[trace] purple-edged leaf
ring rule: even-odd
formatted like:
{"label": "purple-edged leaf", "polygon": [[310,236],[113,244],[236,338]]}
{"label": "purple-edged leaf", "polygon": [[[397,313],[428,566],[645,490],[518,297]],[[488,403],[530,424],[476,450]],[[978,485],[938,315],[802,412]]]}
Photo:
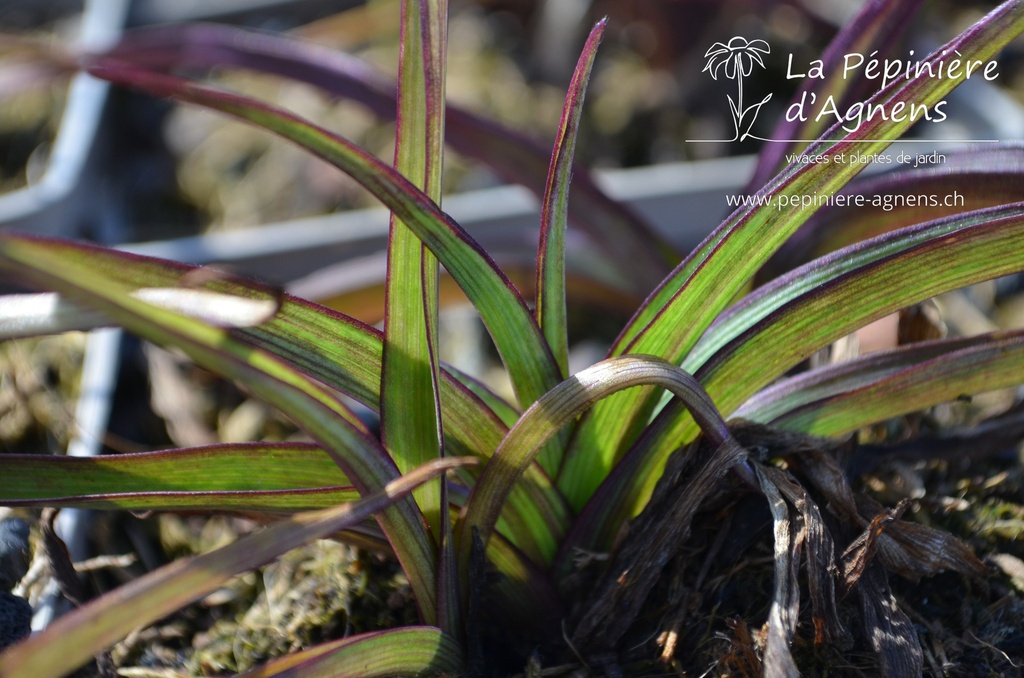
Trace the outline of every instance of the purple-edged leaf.
{"label": "purple-edged leaf", "polygon": [[[269,353],[375,410],[380,404],[382,337],[379,331],[336,312],[304,300],[284,294],[278,314],[259,326],[232,330],[232,337]],[[455,455],[490,457],[519,414],[481,384],[447,366],[441,366],[441,388],[446,444]],[[548,476],[535,463],[527,472],[523,483],[517,484],[506,514],[509,538],[539,563],[553,547],[536,545],[536,535],[561,535],[568,528],[569,510]],[[123,287],[170,287],[197,275],[193,266],[96,248],[89,250],[88,260]],[[103,325],[116,325],[116,321],[96,311],[71,311],[76,322],[61,329],[88,329]],[[215,291],[241,299],[258,293],[231,279],[216,279],[210,284]],[[82,309],[86,306],[61,297],[57,303],[71,309]]]}
{"label": "purple-edged leaf", "polygon": [[997,337],[1012,333],[995,333],[981,335],[917,342],[889,350],[878,351],[849,360],[814,369],[780,380],[756,393],[732,413],[733,417],[765,423],[769,423],[788,412],[819,399],[871,384],[920,363],[946,354],[987,344]]}
{"label": "purple-edged leaf", "polygon": [[[402,473],[433,458],[444,456],[438,382],[437,334],[438,314],[438,261],[394,211],[391,216],[387,256],[383,362],[381,382],[381,439]],[[436,203],[440,205],[443,156],[447,0],[403,0],[402,7],[395,168]],[[425,484],[413,494],[436,540],[441,540],[442,521],[448,520],[443,510],[441,481]],[[440,626],[451,633],[451,625],[441,622]]]}
{"label": "purple-edged leaf", "polygon": [[[977,282],[1024,269],[1024,203],[952,217],[885,235],[818,259],[753,292],[723,315],[684,361],[683,368],[692,371],[723,414],[730,415],[738,406],[816,350],[874,320],[929,297]],[[684,408],[670,401],[620,463],[624,470],[617,469],[593,498],[601,503],[585,510],[593,513],[593,542],[580,543],[581,548],[606,548],[619,525],[642,508],[669,454],[681,444],[696,437],[698,428]]]}
{"label": "purple-edged leaf", "polygon": [[[682,363],[684,367],[699,375],[710,375],[741,351],[751,350],[769,332],[803,337],[792,346],[756,346],[758,350],[769,349],[772,356],[801,354],[791,364],[772,368],[776,375],[818,348],[875,319],[939,293],[1024,269],[1024,252],[1015,246],[1024,240],[1024,202],[949,217],[889,233],[843,249],[809,263],[756,290],[720,316]],[[774,379],[763,370],[746,378],[761,382],[750,393]],[[787,316],[801,327],[782,327]]]}
{"label": "purple-edged leaf", "polygon": [[47,455],[4,455],[4,473],[0,475],[0,506],[57,506],[133,510],[187,510],[291,512],[320,508],[358,499],[358,494],[332,459],[319,446],[303,443],[253,443],[216,445],[205,447],[85,458]]}
{"label": "purple-edged leaf", "polygon": [[[603,19],[592,30],[584,46],[569,86],[552,152],[547,181],[541,207],[540,237],[536,262],[535,316],[553,354],[563,378],[568,375],[568,349],[566,255],[566,234],[568,218],[570,188],[576,142],[586,89],[606,23]],[[541,467],[548,473],[557,473],[568,438],[567,432],[561,432],[559,436],[549,442],[538,458]]]}
{"label": "purple-edged leaf", "polygon": [[[378,332],[304,300],[286,298],[281,312],[273,320],[258,327],[240,330],[238,334],[298,365],[304,370],[360,400],[369,407],[376,408],[379,400],[381,340]],[[507,432],[507,427],[520,415],[481,384],[452,368],[442,365],[440,386],[446,446],[456,454],[490,458]],[[535,463],[528,469],[523,483],[517,484],[507,506],[507,536],[536,562],[545,562],[559,537],[568,529],[570,511],[548,475]],[[365,401],[359,394],[367,392]]]}
{"label": "purple-edged leaf", "polygon": [[623,356],[598,363],[574,375],[553,389],[525,412],[488,463],[471,494],[458,527],[460,562],[464,569],[467,565],[472,539],[478,536],[485,545],[501,512],[502,507],[512,488],[547,441],[553,438],[559,430],[602,399],[622,390],[639,386],[657,386],[671,391],[691,409],[711,443],[716,447],[733,441],[724,422],[695,379],[680,369],[657,358],[646,356]]}
{"label": "purple-edged leaf", "polygon": [[297,514],[217,550],[188,559],[181,559],[148,574],[59,618],[44,631],[0,654],[0,675],[12,678],[19,676],[42,678],[66,675],[137,628],[147,625],[223,586],[235,575],[265,565],[283,553],[356,524],[398,502],[421,483],[445,471],[475,461],[455,458],[435,461],[393,481],[357,502],[318,511]]}
{"label": "purple-edged leaf", "polygon": [[[384,119],[395,116],[395,83],[358,58],[307,42],[276,35],[220,25],[193,24],[129,30],[108,56],[141,66],[161,70],[185,69],[244,68],[270,73],[314,85],[334,95],[358,100]],[[586,168],[577,164],[573,169],[573,190],[568,209],[573,222],[593,236],[594,243],[606,253],[609,262],[620,263],[623,277],[634,284],[631,291],[646,295],[670,270],[678,258],[672,247],[629,208],[605,195]],[[539,196],[544,193],[550,148],[531,137],[456,106],[448,105],[446,113],[446,142],[462,154],[484,162],[509,181],[525,185]]]}
{"label": "purple-edged leaf", "polygon": [[737,410],[736,415],[790,429],[823,436],[838,436],[856,430],[866,425],[925,408],[966,395],[1024,384],[1024,330],[953,340],[941,340],[866,356],[840,365],[817,369],[783,381],[760,393]]}
{"label": "purple-edged leaf", "polygon": [[[815,97],[814,101],[824,104],[831,96],[838,110],[847,111],[855,102],[865,100],[876,88],[874,82],[863,77],[863,71],[858,71],[854,77],[848,78],[844,67],[847,54],[871,55],[880,59],[897,44],[901,35],[924,0],[867,0],[853,19],[846,23],[835,36],[821,55],[823,78],[806,77],[787,106],[801,103],[806,98]],[[767,143],[761,151],[754,174],[748,184],[748,193],[756,191],[786,164],[784,160],[786,155],[801,152],[807,144],[797,143]],[[831,117],[825,116],[808,116],[804,121],[795,115],[792,121],[782,118],[768,138],[779,140],[812,140],[818,138],[825,130]]]}
{"label": "purple-edged leaf", "polygon": [[[537,259],[536,317],[561,371],[563,378],[568,375],[568,343],[566,314],[565,265],[565,241],[568,217],[569,195],[576,141],[586,89],[606,23],[603,19],[592,30],[586,42],[575,69],[568,90],[553,148],[542,205],[540,238]],[[544,467],[557,468],[558,460],[552,460]]]}
{"label": "purple-edged leaf", "polygon": [[[262,347],[374,410],[379,407],[382,357],[382,337],[380,331],[331,310],[301,299],[286,297],[281,310],[272,320],[259,326],[236,331],[236,336],[254,345]],[[502,406],[502,400],[474,381],[470,387],[464,383],[466,377],[452,368],[442,366],[440,383],[446,444],[460,455],[490,456],[506,432],[506,426],[489,406]]]}
{"label": "purple-edged leaf", "polygon": [[[236,332],[236,336],[268,350],[372,409],[379,407],[381,337],[378,330],[308,301],[284,295],[279,313],[259,327],[248,327]],[[461,456],[474,455],[489,456],[519,414],[483,385],[446,365],[442,371],[441,387],[447,410],[449,442]],[[84,331],[114,324],[109,318],[57,294],[43,293],[0,296],[0,338],[37,336],[75,330]],[[92,255],[116,264],[125,284],[172,283],[192,268],[175,263],[141,259],[111,250]],[[500,408],[502,416],[494,414],[494,408]],[[225,292],[222,297],[240,298]]]}
{"label": "purple-edged leaf", "polygon": [[164,96],[214,109],[255,124],[294,142],[345,171],[402,219],[434,254],[458,283],[480,313],[508,370],[521,404],[530,403],[559,381],[557,366],[530,311],[511,284],[474,240],[430,199],[393,169],[364,150],[328,131],[285,111],[247,97],[214,89],[180,78],[152,73],[116,64],[96,64],[88,70],[92,74],[115,83],[140,89],[156,96]]}
{"label": "purple-edged leaf", "polygon": [[362,634],[327,643],[280,658],[241,675],[241,678],[301,678],[347,676],[358,676],[362,678],[387,678],[405,676],[438,675],[462,672],[462,654],[458,643],[438,628],[421,626],[399,628]]}
{"label": "purple-edged leaf", "polygon": [[[393,463],[379,444],[333,391],[262,349],[236,339],[230,331],[132,298],[130,288],[103,269],[104,258],[93,255],[99,248],[2,233],[0,237],[0,273],[21,283],[60,292],[106,315],[126,329],[160,345],[177,347],[203,367],[241,383],[259,398],[281,410],[322,444],[362,496],[378,490],[399,474]],[[436,575],[432,542],[423,525],[421,516],[412,499],[399,502],[377,517],[408,576],[424,621],[433,621],[436,612],[434,582]]]}
{"label": "purple-edged leaf", "polygon": [[[701,311],[699,318],[713,318],[719,308],[727,304],[749,279],[751,273],[786,240],[817,208],[797,201],[800,206],[789,209],[779,208],[778,198],[830,194],[841,188],[863,169],[864,163],[848,162],[850,157],[877,154],[888,146],[913,124],[908,116],[901,120],[884,120],[879,116],[865,122],[852,133],[846,134],[843,121],[835,124],[806,153],[829,157],[830,163],[791,164],[763,188],[757,195],[774,198],[769,204],[742,207],[735,212],[691,254],[650,298],[618,339],[613,352],[635,351],[648,344],[663,344],[674,349],[696,339],[706,326],[680,333],[672,323],[675,308],[695,306],[702,309],[711,301],[715,301],[716,311]],[[938,49],[923,62],[933,66],[956,50],[965,58],[985,61],[995,56],[999,50],[1024,30],[1024,3],[1012,1],[1005,3],[958,37]],[[927,77],[928,69],[923,68],[915,78],[895,81],[872,97],[867,103],[890,107],[897,103],[934,106],[964,79]],[[839,162],[836,155],[841,155],[848,161]],[[733,283],[727,286],[721,283],[723,278]]]}
{"label": "purple-edged leaf", "polygon": [[1020,199],[1019,185],[1024,178],[1024,159],[1021,144],[1017,142],[944,152],[941,164],[902,168],[879,175],[857,178],[836,195],[844,196],[845,206],[825,206],[813,215],[776,253],[758,274],[758,280],[765,282],[815,258],[849,245],[890,231],[954,214],[1014,202]]}
{"label": "purple-edged leaf", "polygon": [[[439,267],[435,257],[394,213],[391,218],[386,289],[384,362],[381,387],[382,436],[404,470],[434,456],[445,456],[437,358],[439,289]],[[396,168],[440,205],[442,188],[448,0],[405,0],[402,6],[402,28],[395,161]],[[462,635],[461,611],[447,485],[444,477],[424,486],[414,495],[438,543],[438,572],[436,582],[439,626],[457,638]]]}
{"label": "purple-edged leaf", "polygon": [[[308,302],[287,298],[280,314],[271,321],[258,327],[238,331],[238,335],[294,363],[304,370],[360,400],[369,407],[376,408],[379,401],[381,338],[376,331]],[[490,457],[507,432],[505,421],[514,422],[519,415],[482,385],[452,369],[442,365],[440,384],[445,445],[453,454]],[[509,501],[507,517],[510,530],[505,534],[538,563],[554,548],[546,539],[556,539],[568,529],[569,510],[551,480],[537,464],[533,464]]]}
{"label": "purple-edged leaf", "polygon": [[[722,316],[683,363],[685,368],[692,369],[724,412],[731,412],[750,396],[821,347],[878,318],[938,294],[981,281],[1024,270],[1024,202],[1003,207],[986,209],[891,233],[839,251],[804,266],[752,293]],[[753,359],[762,369],[748,370]]]}
{"label": "purple-edged leaf", "polygon": [[[829,163],[788,166],[757,195],[772,200],[761,206],[742,206],[714,231],[646,301],[614,344],[610,354],[639,353],[656,355],[679,364],[718,314],[727,307],[766,260],[815,210],[813,205],[779,209],[778,196],[829,195],[843,186],[863,168],[863,163],[839,162],[837,157],[879,153],[911,126],[909,115],[901,121],[873,118],[845,137],[841,121],[831,128],[807,153],[829,157]],[[649,420],[658,402],[647,392],[617,395],[599,404],[578,426],[559,478],[559,486],[572,506],[579,510]],[[1017,1],[1005,3],[924,61],[933,64],[956,50],[966,59],[991,60],[1005,44],[1024,31],[1024,3]],[[870,99],[870,103],[891,106],[897,103],[934,106],[963,79],[927,77],[926,71],[911,79],[896,81]]]}
{"label": "purple-edged leaf", "polygon": [[[342,262],[320,270],[305,279],[292,284],[288,289],[298,296],[309,298],[370,324],[383,321],[383,304],[386,274],[386,253],[378,253],[361,259],[356,263]],[[630,314],[645,298],[626,291],[622,281],[614,277],[606,266],[596,258],[600,255],[586,241],[570,239],[567,243],[566,276],[567,295],[570,300],[621,314]],[[526,296],[534,293],[536,269],[536,246],[509,234],[491,233],[495,240],[489,253],[511,282]],[[453,279],[442,270],[439,282],[440,308],[466,304],[466,297]]]}

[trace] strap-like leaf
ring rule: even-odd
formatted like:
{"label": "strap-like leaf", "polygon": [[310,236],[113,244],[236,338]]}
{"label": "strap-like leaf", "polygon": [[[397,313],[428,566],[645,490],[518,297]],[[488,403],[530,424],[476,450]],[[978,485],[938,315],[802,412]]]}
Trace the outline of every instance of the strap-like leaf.
{"label": "strap-like leaf", "polygon": [[879,421],[929,407],[965,395],[1020,385],[1024,380],[1024,330],[960,339],[934,341],[867,356],[838,365],[817,369],[779,383],[746,403],[736,412],[738,416],[816,435],[829,436],[841,435]]}
{"label": "strap-like leaf", "polygon": [[[831,158],[829,163],[788,166],[757,195],[770,199],[765,205],[740,208],[712,233],[646,301],[612,347],[611,355],[630,352],[656,355],[679,364],[714,319],[734,298],[760,266],[814,211],[814,205],[780,209],[775,204],[779,196],[828,195],[840,188],[863,168],[863,163],[839,162],[840,154],[845,158],[879,153],[913,124],[908,116],[902,120],[869,119],[847,136],[840,121],[806,152]],[[599,404],[578,427],[558,483],[572,506],[579,509],[647,423],[658,402],[647,391],[613,397]],[[922,62],[933,65],[955,51],[965,59],[989,60],[1024,29],[1024,2],[1013,0],[1004,4]],[[963,80],[964,74],[959,78],[934,78],[923,72],[908,80],[897,80],[871,98],[869,104],[890,107],[898,103],[933,106]]]}
{"label": "strap-like leaf", "polygon": [[[376,410],[380,401],[382,339],[379,330],[307,301],[284,295],[277,315],[259,326],[234,329],[233,338],[268,352],[294,367]],[[479,383],[444,365],[441,372],[441,389],[446,446],[456,455],[490,457],[519,414]],[[535,464],[527,471],[525,482],[518,484],[508,506],[507,536],[538,562],[549,562],[558,538],[568,527],[568,509],[549,477]],[[102,272],[124,287],[171,287],[195,275],[193,266],[89,247],[82,253]],[[68,310],[60,329],[88,329],[117,322],[61,296],[54,305]],[[220,279],[211,284],[217,292],[244,300],[255,292],[231,279]],[[28,313],[6,318],[0,313],[0,337],[25,327],[23,320],[38,326],[38,319]],[[37,311],[41,317],[49,317],[48,309],[55,297],[45,296],[46,305],[16,301],[14,307]],[[121,491],[114,485],[104,491],[116,494]]]}
{"label": "strap-like leaf", "polygon": [[358,499],[358,494],[331,458],[318,446],[306,443],[252,443],[219,445],[164,451],[91,457],[75,457],[44,455],[5,455],[3,459],[4,474],[0,474],[0,506],[59,506],[134,510],[193,510],[290,512],[320,508]]}
{"label": "strap-like leaf", "polygon": [[575,69],[567,94],[554,144],[542,206],[540,240],[537,259],[536,317],[558,364],[563,378],[567,376],[568,344],[566,320],[565,269],[565,242],[568,214],[570,184],[578,129],[587,85],[606,22],[602,20],[592,29]]}
{"label": "strap-like leaf", "polygon": [[345,171],[402,219],[434,254],[458,283],[481,315],[507,368],[521,404],[529,404],[559,381],[557,366],[531,313],[516,290],[475,241],[431,200],[392,168],[359,147],[297,116],[251,98],[214,89],[180,78],[152,73],[122,66],[108,64],[92,66],[88,72],[109,81],[143,90],[153,95],[170,97],[220,111],[255,124],[294,142]]}
{"label": "strap-like leaf", "polygon": [[[157,344],[177,347],[202,366],[241,383],[266,402],[278,408],[319,441],[363,496],[379,489],[399,475],[390,458],[349,409],[329,389],[261,349],[235,339],[231,331],[134,299],[129,289],[104,272],[102,258],[89,256],[98,248],[7,234],[0,235],[0,271],[23,283],[63,293],[100,312],[127,329]],[[425,622],[433,621],[436,612],[434,582],[435,576],[432,542],[424,528],[421,515],[410,499],[396,503],[378,518],[405,569]]]}
{"label": "strap-like leaf", "polygon": [[[396,213],[392,213],[389,231],[384,332],[385,336],[381,382],[381,439],[402,473],[443,454],[438,380],[437,335],[438,309],[438,267],[437,260]],[[446,0],[403,0],[395,159],[395,168],[435,202],[440,205],[443,151],[444,82],[447,16]],[[418,489],[413,495],[437,540],[441,540],[441,522],[448,519],[441,505],[441,482],[431,482]],[[450,631],[448,624],[440,625]]]}
{"label": "strap-like leaf", "polygon": [[[393,505],[423,482],[449,469],[475,461],[453,458],[433,462],[393,481],[378,491],[357,502],[319,511],[297,514],[215,551],[191,558],[175,561],[75,610],[54,622],[46,630],[0,655],[0,674],[8,678],[43,678],[66,675],[138,627],[149,624],[221,587],[233,576],[268,563],[278,556],[313,540],[327,537]],[[52,651],[59,645],[60,652]]]}
{"label": "strap-like leaf", "polygon": [[[831,96],[840,110],[846,110],[857,101],[866,98],[873,92],[874,84],[863,77],[851,83],[843,66],[847,54],[883,54],[893,47],[911,19],[923,3],[923,0],[867,0],[856,15],[841,28],[821,55],[823,78],[805,78],[788,105],[801,102],[808,96],[816,97],[815,101],[824,102]],[[748,186],[755,190],[766,183],[785,164],[784,159],[787,154],[802,152],[806,144],[777,142],[766,144],[759,156],[757,166]],[[771,139],[815,139],[823,133],[831,119],[827,116],[807,116],[806,121],[796,117],[792,120],[781,119],[771,134]]]}
{"label": "strap-like leaf", "polygon": [[890,350],[878,351],[846,361],[817,368],[780,380],[756,393],[732,413],[734,417],[765,423],[769,423],[791,411],[822,398],[866,386],[918,364],[950,353],[981,346],[1013,333],[995,333],[966,337],[947,338],[913,343]]}
{"label": "strap-like leaf", "polygon": [[1024,153],[1019,141],[954,150],[941,153],[942,162],[913,168],[905,167],[878,175],[858,177],[840,191],[850,207],[824,207],[812,216],[776,253],[758,274],[758,280],[763,283],[815,258],[860,241],[891,231],[951,215],[1015,202],[1020,199],[1019,185],[1024,178]]}
{"label": "strap-like leaf", "polygon": [[467,566],[472,539],[478,537],[486,544],[511,489],[547,441],[556,435],[560,429],[602,399],[622,390],[638,386],[658,386],[674,393],[690,410],[713,445],[720,446],[732,440],[724,421],[695,379],[680,369],[657,358],[646,356],[624,356],[600,362],[576,374],[560,384],[527,410],[512,429],[488,464],[472,492],[459,525],[460,564]]}
{"label": "strap-like leaf", "polygon": [[[106,56],[156,70],[245,68],[278,75],[321,88],[332,95],[351,98],[369,107],[376,115],[386,119],[395,116],[395,83],[356,57],[310,43],[278,35],[220,25],[194,24],[151,27],[129,31]],[[607,196],[586,168],[578,164],[573,167],[573,188],[568,207],[572,222],[591,235],[609,263],[616,266],[634,294],[646,295],[670,270],[679,259],[672,246],[631,209]],[[446,142],[463,155],[485,163],[506,180],[526,186],[540,196],[544,193],[545,175],[549,162],[549,147],[530,136],[456,106],[446,106]]]}
{"label": "strap-like leaf", "polygon": [[[1024,204],[979,211],[888,234],[818,259],[755,291],[722,316],[685,361],[723,413],[730,414],[747,399],[816,350],[878,318],[935,295],[974,283],[1024,269]],[[629,471],[616,472],[611,486],[598,491],[599,505],[586,509],[600,514],[593,543],[579,543],[582,548],[606,547],[618,526],[642,508],[670,451],[697,435],[697,428],[685,409],[670,402],[620,463]]]}
{"label": "strap-like leaf", "polygon": [[[378,331],[305,301],[287,297],[281,311],[272,321],[260,326],[237,331],[238,335],[292,362],[305,371],[375,409],[379,400],[381,341]],[[503,421],[514,422],[518,414],[480,384],[448,367],[442,366],[440,383],[445,442],[450,453],[490,458],[508,430]],[[526,473],[525,482],[518,484],[508,504],[508,537],[537,562],[550,562],[558,539],[568,528],[569,510],[552,481],[536,463]]]}
{"label": "strap-like leaf", "polygon": [[[1017,246],[1024,242],[1024,203],[980,210],[901,230],[844,249],[803,266],[756,291],[721,316],[683,363],[700,376],[705,384],[727,364],[734,365],[740,353],[768,350],[778,363],[776,375],[809,354],[810,346],[823,346],[876,318],[945,291],[1024,269],[1024,250]],[[740,386],[751,394],[774,378],[764,369],[742,381],[760,383]],[[802,337],[792,345],[769,348],[769,342],[782,335]],[[799,327],[790,325],[787,321],[799,323]]]}
{"label": "strap-like leaf", "polygon": [[241,675],[241,678],[333,678],[339,676],[358,676],[362,678],[386,678],[406,676],[437,675],[461,672],[462,658],[459,646],[451,637],[436,627],[410,626],[362,634],[324,644],[280,658]]}

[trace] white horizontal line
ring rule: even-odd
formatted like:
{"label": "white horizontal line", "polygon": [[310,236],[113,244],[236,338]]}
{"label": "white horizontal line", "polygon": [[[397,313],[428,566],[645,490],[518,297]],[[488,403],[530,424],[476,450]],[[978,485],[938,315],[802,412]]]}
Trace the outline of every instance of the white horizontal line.
{"label": "white horizontal line", "polygon": [[[830,141],[852,143],[878,143],[882,142],[905,143],[926,143],[941,144],[964,143],[1000,143],[998,139],[877,139],[853,140],[836,139]],[[807,140],[809,139],[765,139],[757,138],[758,140],[773,143],[817,143],[819,139]],[[685,143],[731,143],[735,140],[714,140],[686,139]]]}

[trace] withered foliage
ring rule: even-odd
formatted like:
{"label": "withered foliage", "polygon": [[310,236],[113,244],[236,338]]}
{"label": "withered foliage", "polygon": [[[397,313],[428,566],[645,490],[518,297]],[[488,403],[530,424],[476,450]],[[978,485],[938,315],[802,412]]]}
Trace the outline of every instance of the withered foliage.
{"label": "withered foliage", "polygon": [[[974,592],[1005,607],[998,595],[988,596],[990,571],[967,544],[941,529],[904,519],[907,499],[886,508],[851,484],[853,471],[894,459],[919,457],[930,444],[937,457],[951,457],[989,445],[991,453],[1016,435],[1017,416],[983,426],[987,439],[959,436],[864,448],[851,441],[821,439],[741,421],[730,426],[742,450],[728,445],[716,450],[701,441],[674,454],[649,503],[607,559],[593,559],[566,581],[575,600],[567,641],[594,671],[634,673],[639,666],[649,666],[652,675],[742,675],[789,676],[819,674],[905,676],[946,673],[960,665],[946,657],[946,647],[962,659],[987,652],[989,667],[1012,669],[1012,657],[982,638],[946,631],[921,602],[932,582]],[[1005,435],[991,436],[993,426]]]}

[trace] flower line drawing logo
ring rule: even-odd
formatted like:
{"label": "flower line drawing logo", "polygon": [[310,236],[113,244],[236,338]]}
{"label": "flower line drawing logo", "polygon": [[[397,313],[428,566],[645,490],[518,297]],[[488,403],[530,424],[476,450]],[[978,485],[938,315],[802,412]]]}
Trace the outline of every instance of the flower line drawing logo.
{"label": "flower line drawing logo", "polygon": [[750,131],[761,107],[772,98],[772,94],[768,94],[759,102],[744,108],[743,95],[743,79],[751,74],[755,64],[765,69],[762,54],[770,54],[770,47],[766,41],[760,39],[748,40],[740,36],[735,36],[726,43],[716,42],[704,53],[707,62],[702,72],[709,72],[715,81],[721,72],[727,79],[736,79],[738,88],[736,100],[727,95],[733,117],[735,132],[734,137],[728,141],[741,141],[751,136]]}

